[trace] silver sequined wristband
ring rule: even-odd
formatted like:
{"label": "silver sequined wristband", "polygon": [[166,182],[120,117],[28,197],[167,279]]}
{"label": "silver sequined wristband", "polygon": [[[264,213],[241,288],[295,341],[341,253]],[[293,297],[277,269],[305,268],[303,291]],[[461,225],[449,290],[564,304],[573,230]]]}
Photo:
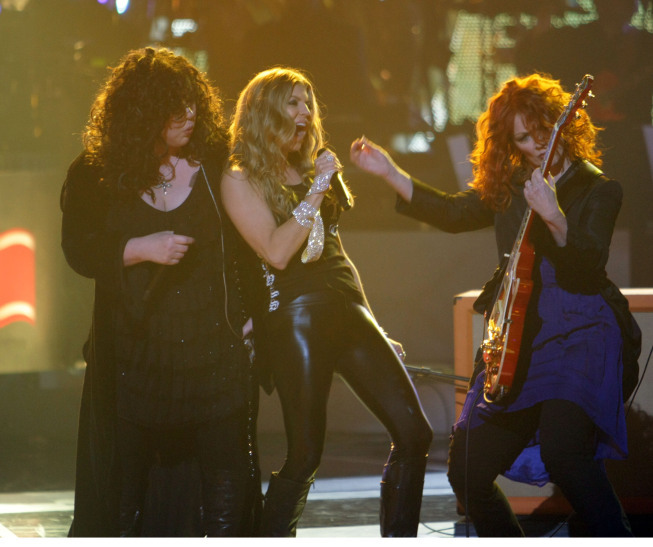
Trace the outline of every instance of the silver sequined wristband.
{"label": "silver sequined wristband", "polygon": [[318,193],[324,193],[329,189],[330,185],[330,181],[332,176],[336,171],[335,169],[332,169],[315,177],[312,185],[306,195],[307,196]]}
{"label": "silver sequined wristband", "polygon": [[311,228],[313,225],[315,217],[318,212],[317,208],[311,205],[305,201],[301,201],[299,205],[294,209],[292,213],[294,217],[301,226],[307,228]]}

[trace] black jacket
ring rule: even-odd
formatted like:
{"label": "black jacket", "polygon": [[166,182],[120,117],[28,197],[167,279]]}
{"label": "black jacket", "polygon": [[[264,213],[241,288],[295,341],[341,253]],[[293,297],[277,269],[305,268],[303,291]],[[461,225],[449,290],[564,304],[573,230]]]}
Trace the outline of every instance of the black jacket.
{"label": "black jacket", "polygon": [[[601,171],[587,162],[576,161],[557,183],[558,200],[567,218],[568,228],[567,243],[563,248],[556,245],[549,231],[539,217],[534,218],[530,236],[537,256],[546,256],[554,266],[559,287],[572,293],[601,294],[614,311],[624,339],[623,356],[624,363],[623,384],[624,401],[629,397],[637,384],[639,372],[638,359],[641,348],[641,332],[629,309],[627,300],[613,282],[609,280],[605,271],[613,231],[622,200],[622,189],[618,182],[603,175]],[[397,211],[447,232],[457,233],[494,226],[499,264],[494,276],[486,285],[474,308],[481,313],[491,308],[497,283],[501,278],[501,267],[505,255],[510,254],[527,206],[522,187],[516,185],[511,203],[506,212],[496,213],[483,202],[476,190],[471,189],[453,194],[444,193],[413,178],[413,195],[410,204],[399,198],[397,202]]]}

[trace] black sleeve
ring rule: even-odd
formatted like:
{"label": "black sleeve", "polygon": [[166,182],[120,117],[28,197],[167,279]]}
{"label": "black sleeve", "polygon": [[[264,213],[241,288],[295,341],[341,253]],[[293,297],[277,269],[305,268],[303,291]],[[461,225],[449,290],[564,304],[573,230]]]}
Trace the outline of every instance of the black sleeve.
{"label": "black sleeve", "polygon": [[396,207],[397,212],[433,226],[446,232],[455,233],[477,230],[494,225],[494,214],[481,200],[477,192],[473,189],[453,194],[446,193],[428,185],[416,179],[412,179],[413,185],[413,194],[410,204],[398,196]]}
{"label": "black sleeve", "polygon": [[583,202],[582,207],[576,211],[570,211],[567,215],[568,228],[566,245],[562,247],[551,245],[549,253],[562,286],[570,284],[582,286],[593,291],[605,278],[605,269],[609,255],[609,250],[615,224],[622,202],[622,190],[619,182],[600,176]]}
{"label": "black sleeve", "polygon": [[110,193],[100,185],[100,169],[87,163],[82,153],[70,166],[60,195],[60,205],[62,212],[61,245],[68,264],[80,275],[95,279],[97,283],[110,290],[119,290],[122,284],[123,256],[126,240],[122,234],[107,228],[107,220],[110,210]]}

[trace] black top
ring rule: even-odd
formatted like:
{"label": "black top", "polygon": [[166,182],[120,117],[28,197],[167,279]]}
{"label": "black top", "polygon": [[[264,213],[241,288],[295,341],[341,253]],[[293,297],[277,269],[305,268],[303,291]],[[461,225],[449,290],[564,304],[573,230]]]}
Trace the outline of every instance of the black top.
{"label": "black top", "polygon": [[[194,273],[198,276],[183,278],[184,268],[179,268],[179,275],[162,275],[146,302],[142,299],[155,273],[166,267],[151,264],[125,268],[123,264],[124,247],[132,232],[146,233],[149,224],[158,223],[158,212],[148,210],[145,202],[119,200],[109,188],[100,182],[101,168],[90,165],[83,153],[71,164],[61,193],[62,225],[62,246],[67,262],[79,274],[94,280],[95,290],[92,325],[83,351],[87,365],[80,408],[76,474],[74,523],[70,533],[74,536],[114,536],[118,534],[119,469],[116,454],[115,428],[119,395],[118,371],[131,364],[144,350],[132,347],[137,342],[150,345],[157,336],[156,331],[149,332],[141,339],[133,332],[125,334],[129,326],[162,327],[162,335],[169,339],[162,350],[168,360],[161,376],[171,378],[175,387],[178,362],[196,389],[185,400],[193,404],[200,403],[206,394],[199,383],[203,375],[219,362],[228,375],[236,358],[242,368],[249,369],[248,356],[240,338],[224,326],[227,314],[236,333],[240,333],[248,315],[248,297],[252,295],[242,274],[258,262],[255,255],[244,243],[229,220],[219,200],[219,183],[227,153],[226,147],[218,148],[203,164],[220,212],[219,216],[202,178],[198,176],[195,190],[189,201],[174,214],[173,224],[161,223],[161,229],[190,230],[199,239],[196,251],[204,256],[212,250],[217,252],[210,266]],[[205,359],[197,369],[191,368],[173,352],[186,343],[186,333],[180,337],[177,328],[194,329],[202,322],[202,333],[214,332],[219,339],[193,343],[190,355],[199,355],[218,346],[224,355]],[[250,382],[240,376],[238,381],[231,382],[231,393],[220,391],[219,412],[256,401],[257,392],[247,393]],[[120,223],[114,215],[125,218],[130,207],[138,207],[137,215],[153,216],[147,219],[137,218],[134,226]],[[175,305],[172,286],[190,292],[189,297]],[[221,274],[224,256],[229,299],[224,303]],[[196,420],[202,419],[206,412],[188,407],[182,412]],[[139,367],[164,362],[154,351]],[[169,401],[176,401],[176,392],[158,387],[152,383],[155,392],[165,393]],[[139,416],[157,416],[156,405],[151,399],[148,411]],[[208,390],[221,390],[226,383],[213,383]],[[214,289],[210,302],[203,302],[210,287]],[[237,357],[231,355],[231,344],[240,349]],[[190,478],[185,476],[183,484],[191,491]],[[122,414],[127,415],[129,406],[122,402]],[[146,388],[149,384],[136,381],[132,385]],[[218,324],[214,329],[209,322],[214,319]],[[156,317],[163,309],[164,317]],[[189,210],[183,219],[186,206]]]}
{"label": "black top", "polygon": [[178,265],[166,266],[145,262],[126,268],[124,277],[123,306],[118,308],[116,357],[118,394],[117,401],[119,417],[144,425],[160,426],[196,423],[219,417],[241,406],[245,400],[243,391],[247,369],[242,363],[241,347],[236,345],[224,314],[224,286],[220,223],[201,170],[194,178],[193,188],[185,201],[178,207],[168,212],[158,210],[136,197],[127,203],[116,206],[110,217],[110,225],[128,238],[141,236],[167,230],[196,239]]}
{"label": "black top", "polygon": [[[262,270],[269,292],[265,301],[265,310],[273,312],[276,308],[281,308],[301,295],[326,290],[331,290],[344,294],[361,303],[363,299],[352,272],[341,250],[338,235],[338,225],[340,208],[334,201],[324,198],[320,210],[324,226],[325,238],[323,251],[320,257],[313,262],[303,263],[301,257],[307,242],[295,254],[284,270],[278,270],[262,262]],[[303,183],[292,187],[295,195],[295,205],[303,200],[309,188]]]}

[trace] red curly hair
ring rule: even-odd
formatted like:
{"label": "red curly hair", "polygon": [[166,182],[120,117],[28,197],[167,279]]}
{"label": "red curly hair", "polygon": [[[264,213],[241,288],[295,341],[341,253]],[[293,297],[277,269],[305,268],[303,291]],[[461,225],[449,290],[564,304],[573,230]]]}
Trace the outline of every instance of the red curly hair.
{"label": "red curly hair", "polygon": [[[505,210],[510,204],[513,184],[523,182],[528,179],[532,170],[515,144],[513,137],[515,116],[521,114],[527,128],[533,137],[544,144],[549,140],[553,127],[571,99],[571,94],[564,91],[559,82],[546,75],[536,73],[525,77],[518,77],[506,81],[500,90],[489,101],[488,108],[479,118],[476,125],[477,141],[470,157],[474,177],[470,185],[478,191],[482,200],[497,212]],[[585,111],[579,109],[579,115],[563,128],[558,146],[562,146],[564,154],[571,159],[585,159],[600,167],[602,153],[597,148],[597,136],[599,129],[593,124]]]}

